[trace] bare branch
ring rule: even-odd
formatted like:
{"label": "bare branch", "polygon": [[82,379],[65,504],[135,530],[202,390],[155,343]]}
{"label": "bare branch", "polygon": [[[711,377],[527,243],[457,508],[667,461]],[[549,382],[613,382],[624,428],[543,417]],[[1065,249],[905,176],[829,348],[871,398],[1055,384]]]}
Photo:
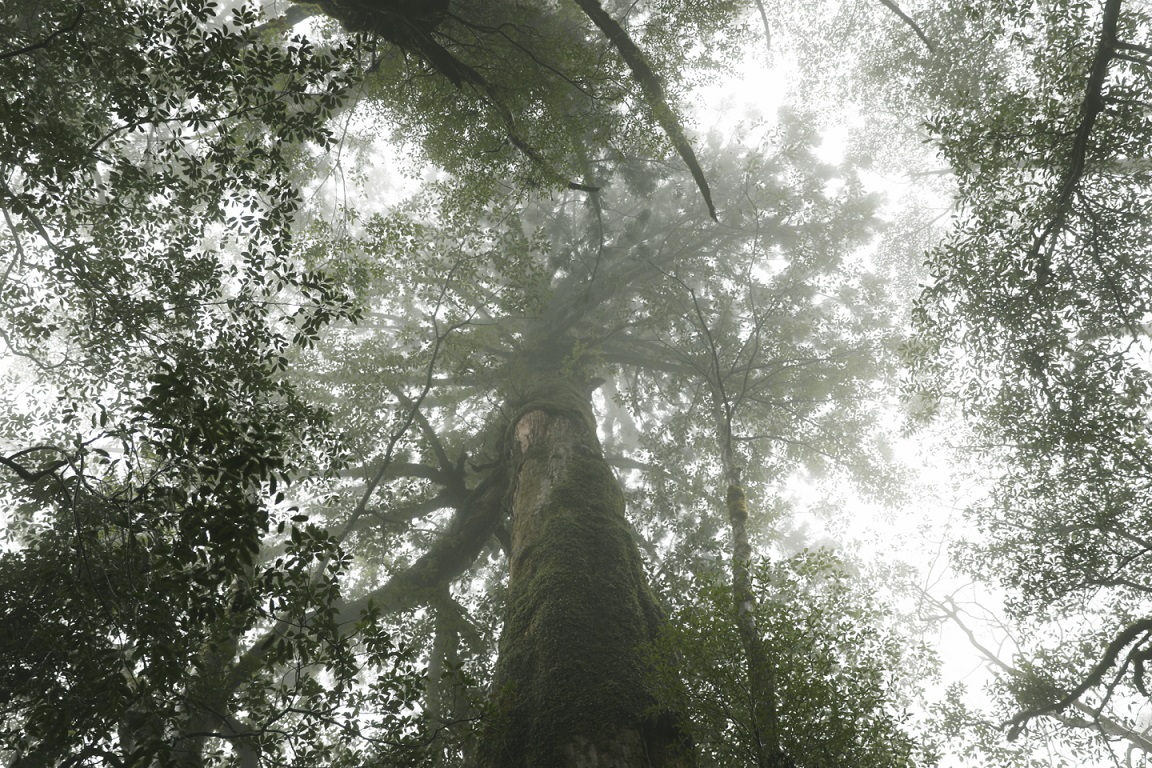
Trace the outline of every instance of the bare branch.
{"label": "bare branch", "polygon": [[[1132,43],[1124,41],[1116,41],[1114,46],[1118,49],[1139,53],[1152,58],[1152,47]],[[1148,62],[1142,62],[1146,64]]]}

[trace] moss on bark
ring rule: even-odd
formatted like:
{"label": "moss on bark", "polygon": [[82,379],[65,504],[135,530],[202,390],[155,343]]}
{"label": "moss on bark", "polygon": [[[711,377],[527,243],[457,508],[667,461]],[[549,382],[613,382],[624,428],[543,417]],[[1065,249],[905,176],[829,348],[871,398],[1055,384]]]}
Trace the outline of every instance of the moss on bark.
{"label": "moss on bark", "polygon": [[645,649],[664,619],[646,581],[638,551],[624,516],[624,498],[613,473],[602,457],[586,395],[559,378],[515,411],[508,441],[514,480],[511,503],[513,517],[509,596],[494,685],[495,713],[485,730],[480,750],[480,766],[507,768],[682,766],[692,762],[673,715],[661,714]]}

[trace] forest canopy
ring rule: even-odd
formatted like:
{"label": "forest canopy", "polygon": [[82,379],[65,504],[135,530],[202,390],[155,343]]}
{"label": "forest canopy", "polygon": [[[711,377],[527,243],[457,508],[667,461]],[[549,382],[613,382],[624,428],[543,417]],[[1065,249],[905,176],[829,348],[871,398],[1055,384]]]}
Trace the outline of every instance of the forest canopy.
{"label": "forest canopy", "polygon": [[[0,15],[0,584],[0,761],[15,766],[697,766],[1146,765],[1149,748],[1149,465],[1148,223],[1152,18],[1139,2],[704,2],[324,0],[318,4],[197,0],[9,0]],[[1003,631],[991,642],[974,630],[974,608],[859,530],[868,515],[923,522],[919,551],[948,549],[952,583],[975,578],[1003,602],[980,607]],[[937,543],[921,483],[957,483],[966,466],[980,488],[961,532]],[[963,692],[932,648],[943,622],[993,671],[984,693]],[[914,454],[943,458],[954,476],[918,477]],[[715,93],[747,69],[756,72],[726,104]],[[788,81],[777,105],[766,82]]]}

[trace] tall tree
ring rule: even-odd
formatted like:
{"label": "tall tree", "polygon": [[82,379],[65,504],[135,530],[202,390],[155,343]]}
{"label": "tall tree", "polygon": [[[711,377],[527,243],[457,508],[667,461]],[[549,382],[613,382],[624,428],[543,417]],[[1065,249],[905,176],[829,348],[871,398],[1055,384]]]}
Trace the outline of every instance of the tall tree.
{"label": "tall tree", "polygon": [[[62,398],[57,410],[11,418],[5,434],[21,444],[3,456],[10,497],[22,503],[19,548],[2,559],[6,620],[39,631],[5,636],[6,744],[22,764],[342,764],[417,761],[447,731],[459,752],[484,765],[688,765],[694,757],[681,712],[661,696],[657,670],[645,648],[663,621],[624,508],[627,496],[673,500],[647,527],[697,528],[704,541],[717,524],[692,503],[692,479],[716,473],[684,449],[715,425],[693,418],[709,384],[693,351],[696,321],[683,322],[684,287],[698,304],[697,318],[736,340],[729,375],[741,380],[744,406],[771,416],[745,439],[749,488],[807,466],[866,456],[868,375],[884,347],[883,284],[850,257],[871,237],[874,203],[851,173],[815,160],[816,132],[793,116],[763,150],[730,146],[721,182],[706,178],[674,110],[693,59],[705,59],[741,6],[658,3],[643,7],[389,4],[320,6],[358,37],[326,47],[291,29],[295,17],[266,22],[247,6],[219,15],[212,4],[113,3],[99,13],[35,4],[18,7],[0,64],[21,88],[4,98],[8,345],[27,356],[37,385]],[[357,64],[369,70],[358,92],[455,174],[440,191],[390,215],[368,218],[342,241],[321,225],[302,234],[298,186],[313,145],[328,144],[325,120],[343,105]],[[427,677],[426,722],[405,715],[418,695],[409,651],[382,633],[381,618],[431,605],[433,625],[408,617],[411,633],[432,632],[440,675]],[[485,634],[503,626],[486,710],[471,708],[462,656],[487,680]],[[699,202],[665,160],[674,151],[722,227],[702,219]],[[660,479],[620,484],[611,465],[653,465]],[[494,595],[464,606],[460,586],[484,577]],[[330,322],[363,316],[362,325],[331,331],[322,351],[307,352]],[[297,394],[327,404],[346,442],[334,443],[327,418]],[[650,557],[684,543],[647,541]],[[462,724],[483,716],[477,744]],[[554,196],[520,193],[526,181]],[[499,199],[508,182],[522,199]],[[303,513],[282,494],[287,481]],[[363,556],[353,573],[347,550]]]}
{"label": "tall tree", "polygon": [[[706,372],[711,351],[699,345],[700,317],[724,335],[723,364],[760,432],[738,430],[750,485],[759,489],[806,465],[869,463],[869,387],[890,328],[876,308],[885,297],[883,281],[848,267],[854,248],[869,241],[873,203],[849,172],[821,165],[813,153],[816,134],[799,119],[791,119],[761,152],[731,147],[731,166],[714,188],[726,214],[722,231],[694,216],[677,183],[633,175],[643,194],[605,186],[602,207],[575,198],[505,208],[448,186],[437,201],[416,200],[406,209],[366,223],[362,241],[315,251],[321,259],[358,259],[355,294],[373,297],[362,328],[337,337],[311,389],[352,428],[363,466],[345,486],[357,550],[380,546],[402,553],[392,577],[346,608],[345,617],[370,603],[392,610],[410,607],[458,578],[496,536],[509,559],[508,605],[492,689],[495,707],[480,743],[482,759],[504,764],[563,764],[566,752],[633,755],[642,747],[670,762],[685,748],[675,712],[661,712],[642,645],[656,635],[660,612],[647,589],[611,464],[631,475],[623,490],[646,513],[635,519],[652,535],[645,546],[669,571],[683,569],[665,548],[700,546],[693,558],[714,567],[721,554],[709,538],[723,523],[707,502],[717,470],[691,448],[715,443]],[[439,508],[452,510],[440,537],[413,550],[410,522]],[[594,390],[601,405],[603,456],[588,398]],[[692,292],[700,306],[699,318],[683,312]],[[340,505],[329,524],[351,530]],[[501,573],[477,565],[500,590]]]}

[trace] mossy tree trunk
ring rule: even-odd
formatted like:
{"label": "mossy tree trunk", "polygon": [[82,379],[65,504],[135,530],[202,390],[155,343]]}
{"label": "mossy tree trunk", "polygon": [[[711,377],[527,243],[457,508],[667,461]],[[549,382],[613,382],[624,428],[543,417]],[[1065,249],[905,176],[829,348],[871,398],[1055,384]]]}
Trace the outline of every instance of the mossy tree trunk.
{"label": "mossy tree trunk", "polygon": [[663,710],[655,696],[648,647],[664,618],[647,584],[640,557],[624,514],[624,499],[617,480],[602,455],[588,398],[582,387],[560,372],[540,377],[516,406],[507,433],[507,456],[511,469],[512,542],[508,605],[493,688],[494,711],[481,740],[478,764],[484,768],[636,768],[693,766],[692,747],[682,735],[677,714]]}

